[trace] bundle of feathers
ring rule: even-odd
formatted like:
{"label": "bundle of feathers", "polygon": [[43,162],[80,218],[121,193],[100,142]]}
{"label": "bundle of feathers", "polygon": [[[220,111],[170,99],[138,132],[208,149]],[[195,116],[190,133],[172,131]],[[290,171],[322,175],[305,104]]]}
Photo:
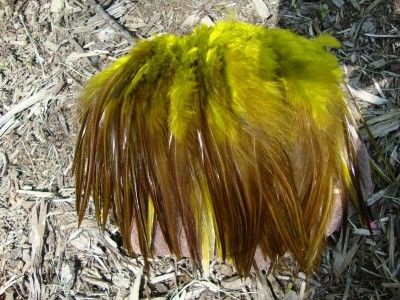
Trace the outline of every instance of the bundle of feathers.
{"label": "bundle of feathers", "polygon": [[[333,210],[337,190],[344,201],[351,200],[367,220],[357,179],[357,168],[353,139],[349,129],[353,121],[341,89],[342,75],[337,59],[326,51],[326,47],[337,48],[340,43],[326,34],[310,40],[281,29],[270,29],[239,22],[221,22],[212,27],[200,26],[187,36],[163,35],[139,42],[129,53],[89,80],[79,100],[81,128],[77,140],[74,168],[76,179],[76,197],[79,222],[84,218],[89,199],[93,199],[97,221],[103,229],[112,210],[126,248],[131,252],[138,247],[146,262],[154,255],[155,232],[158,227],[170,252],[180,258],[184,246],[197,267],[201,268],[202,262],[214,257],[229,260],[243,277],[249,274],[257,248],[266,257],[274,259],[289,252],[303,271],[310,272],[318,263]],[[133,244],[132,235],[137,237],[138,246]]]}

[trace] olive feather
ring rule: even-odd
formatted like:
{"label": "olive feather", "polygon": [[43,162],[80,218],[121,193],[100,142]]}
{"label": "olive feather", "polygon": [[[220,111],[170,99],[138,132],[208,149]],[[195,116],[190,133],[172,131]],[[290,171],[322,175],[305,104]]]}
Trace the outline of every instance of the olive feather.
{"label": "olive feather", "polygon": [[96,218],[100,226],[104,227],[112,210],[127,249],[132,253],[132,231],[138,236],[138,246],[146,262],[154,255],[154,230],[159,228],[170,251],[178,257],[182,254],[181,236],[184,235],[190,255],[197,267],[214,256],[230,260],[242,276],[249,274],[257,248],[265,256],[274,259],[289,251],[304,272],[310,272],[318,263],[335,200],[334,189],[340,189],[343,198],[352,200],[366,217],[356,175],[357,169],[353,141],[349,129],[353,121],[341,88],[342,72],[335,56],[326,51],[326,47],[340,47],[339,41],[326,34],[310,40],[283,29],[270,29],[239,22],[219,22],[212,27],[198,26],[190,35],[180,36],[167,34],[138,42],[129,53],[89,80],[78,101],[81,128],[78,134],[74,164],[76,180],[76,200],[79,222],[83,219],[90,197],[94,202]]}

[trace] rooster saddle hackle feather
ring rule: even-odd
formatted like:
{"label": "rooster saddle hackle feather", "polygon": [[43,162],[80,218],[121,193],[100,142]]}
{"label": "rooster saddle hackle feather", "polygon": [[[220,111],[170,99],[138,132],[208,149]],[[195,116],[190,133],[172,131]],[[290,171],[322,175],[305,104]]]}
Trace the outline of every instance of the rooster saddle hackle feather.
{"label": "rooster saddle hackle feather", "polygon": [[337,59],[324,48],[339,48],[339,42],[331,36],[323,35],[310,40],[283,29],[269,29],[241,22],[221,22],[212,27],[199,26],[190,35],[182,36],[167,34],[138,42],[129,54],[116,60],[113,64],[89,80],[78,102],[81,126],[78,136],[74,164],[78,218],[82,222],[90,197],[94,202],[96,219],[103,229],[111,210],[119,227],[125,247],[132,253],[132,231],[137,235],[140,251],[146,262],[154,255],[155,227],[159,228],[170,252],[180,258],[182,252],[181,235],[185,238],[189,254],[197,266],[213,257],[230,260],[242,276],[248,275],[258,248],[264,256],[274,259],[289,252],[304,272],[309,272],[318,264],[335,201],[335,191],[340,190],[342,199],[351,200],[366,219],[358,181],[354,144],[350,131],[353,120],[341,89],[342,75]]}

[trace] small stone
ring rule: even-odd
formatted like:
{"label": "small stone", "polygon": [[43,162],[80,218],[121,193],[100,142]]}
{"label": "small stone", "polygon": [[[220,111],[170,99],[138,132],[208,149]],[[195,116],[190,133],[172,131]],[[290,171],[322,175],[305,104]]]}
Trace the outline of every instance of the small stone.
{"label": "small stone", "polygon": [[382,59],[377,60],[372,62],[368,64],[368,67],[372,69],[379,69],[385,66],[386,64],[386,60],[382,58]]}
{"label": "small stone", "polygon": [[236,276],[232,278],[231,278],[221,281],[221,286],[226,289],[233,290],[241,290],[243,286],[247,285],[251,283],[250,279],[246,278],[247,279],[241,279],[240,277]]}
{"label": "small stone", "polygon": [[98,39],[102,42],[106,42],[113,39],[116,35],[116,33],[113,29],[106,27],[98,31],[97,35]]}
{"label": "small stone", "polygon": [[371,33],[375,32],[375,26],[373,22],[369,20],[366,20],[363,24],[361,28],[361,30],[362,32]]}
{"label": "small stone", "polygon": [[50,8],[50,11],[53,13],[58,13],[56,14],[62,13],[63,10],[65,5],[64,0],[52,0]]}
{"label": "small stone", "polygon": [[295,300],[299,299],[298,295],[293,291],[289,291],[285,296],[284,300],[285,299],[286,300]]}
{"label": "small stone", "polygon": [[352,63],[355,63],[357,59],[357,56],[355,52],[353,52],[350,57]]}
{"label": "small stone", "polygon": [[344,4],[344,0],[332,0],[332,1],[336,7],[337,6],[339,8],[341,8]]}
{"label": "small stone", "polygon": [[124,288],[126,289],[130,287],[130,282],[129,278],[126,277],[122,274],[113,274],[112,277],[112,281],[114,285],[120,288]]}
{"label": "small stone", "polygon": [[44,43],[45,48],[51,52],[55,52],[58,48],[58,45],[49,40],[46,40]]}
{"label": "small stone", "polygon": [[62,265],[61,274],[61,282],[65,284],[68,284],[71,280],[73,276],[71,270],[70,266],[68,264],[64,264]]}

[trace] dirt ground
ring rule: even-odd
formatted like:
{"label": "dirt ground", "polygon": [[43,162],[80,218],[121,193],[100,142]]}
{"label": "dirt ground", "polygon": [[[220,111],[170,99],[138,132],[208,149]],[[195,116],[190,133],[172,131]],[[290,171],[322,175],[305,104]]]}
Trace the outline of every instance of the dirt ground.
{"label": "dirt ground", "polygon": [[[0,278],[0,299],[135,299],[148,297],[154,299],[296,299],[300,298],[333,299],[400,299],[400,255],[398,242],[400,234],[399,164],[400,110],[400,0],[346,0],[316,1],[280,0],[204,1],[176,0],[172,1],[92,0],[0,0]],[[87,79],[112,61],[128,52],[137,41],[163,32],[185,34],[201,22],[209,24],[226,18],[243,20],[269,27],[284,27],[309,37],[325,32],[332,34],[342,42],[342,48],[335,53],[342,64],[350,101],[361,111],[365,122],[360,121],[360,134],[369,151],[375,188],[374,193],[367,201],[373,212],[373,235],[358,225],[356,216],[351,217],[345,229],[330,238],[319,269],[309,279],[300,273],[289,259],[283,258],[273,272],[241,280],[230,266],[213,260],[209,273],[202,276],[192,271],[190,261],[167,258],[155,259],[150,279],[146,279],[140,262],[129,257],[121,247],[121,239],[117,228],[111,223],[103,234],[97,229],[91,208],[81,227],[77,227],[74,198],[74,182],[71,171],[77,124],[74,104],[76,97]]]}

